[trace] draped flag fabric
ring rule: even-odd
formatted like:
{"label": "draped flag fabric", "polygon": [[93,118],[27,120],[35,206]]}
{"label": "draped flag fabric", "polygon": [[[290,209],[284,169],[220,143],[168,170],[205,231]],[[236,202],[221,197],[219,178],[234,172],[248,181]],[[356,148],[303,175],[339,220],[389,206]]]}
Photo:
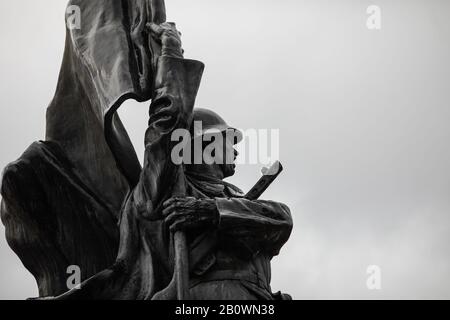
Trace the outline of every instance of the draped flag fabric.
{"label": "draped flag fabric", "polygon": [[153,50],[145,26],[150,21],[161,22],[165,20],[164,1],[150,0],[71,0],[68,5],[68,13],[75,7],[74,14],[79,13],[79,28],[67,25],[65,50],[56,92],[47,110],[47,119],[46,140],[56,142],[61,146],[86,184],[105,201],[117,207],[124,197],[127,191],[137,183],[141,168],[130,139],[116,112],[126,98],[144,101],[151,100],[154,64],[157,58],[157,49]]}

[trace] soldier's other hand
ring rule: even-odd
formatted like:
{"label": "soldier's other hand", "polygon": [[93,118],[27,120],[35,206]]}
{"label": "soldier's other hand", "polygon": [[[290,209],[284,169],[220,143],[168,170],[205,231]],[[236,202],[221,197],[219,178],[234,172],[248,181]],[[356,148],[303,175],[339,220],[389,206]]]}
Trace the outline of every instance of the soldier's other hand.
{"label": "soldier's other hand", "polygon": [[208,228],[216,226],[219,222],[219,214],[216,203],[214,199],[198,199],[191,197],[187,197],[183,198],[171,198],[164,202],[163,207],[163,215],[166,224],[170,229],[172,231],[178,231],[202,227]]}
{"label": "soldier's other hand", "polygon": [[183,58],[183,51],[182,47],[181,34],[176,28],[175,23],[165,22],[161,24],[149,23],[146,25],[150,33],[154,39],[161,43],[161,55],[179,58]]}

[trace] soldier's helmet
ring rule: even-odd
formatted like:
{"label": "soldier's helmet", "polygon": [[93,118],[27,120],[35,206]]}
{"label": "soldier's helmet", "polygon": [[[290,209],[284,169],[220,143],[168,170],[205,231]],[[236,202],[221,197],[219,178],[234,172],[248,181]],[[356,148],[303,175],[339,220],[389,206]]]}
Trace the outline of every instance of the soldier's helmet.
{"label": "soldier's helmet", "polygon": [[217,135],[217,133],[227,133],[226,138],[233,138],[233,144],[237,144],[243,140],[243,135],[241,131],[228,125],[223,118],[213,111],[208,109],[200,108],[195,108],[193,114],[193,127],[191,130],[194,139],[195,139],[210,135]]}

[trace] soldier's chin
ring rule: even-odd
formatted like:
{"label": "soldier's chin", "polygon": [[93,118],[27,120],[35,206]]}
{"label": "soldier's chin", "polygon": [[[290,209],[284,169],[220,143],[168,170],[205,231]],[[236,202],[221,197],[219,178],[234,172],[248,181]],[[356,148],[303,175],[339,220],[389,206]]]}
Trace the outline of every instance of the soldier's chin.
{"label": "soldier's chin", "polygon": [[222,164],[222,169],[224,176],[225,177],[229,177],[234,175],[235,174],[235,170],[236,166],[235,164],[224,164],[223,166]]}

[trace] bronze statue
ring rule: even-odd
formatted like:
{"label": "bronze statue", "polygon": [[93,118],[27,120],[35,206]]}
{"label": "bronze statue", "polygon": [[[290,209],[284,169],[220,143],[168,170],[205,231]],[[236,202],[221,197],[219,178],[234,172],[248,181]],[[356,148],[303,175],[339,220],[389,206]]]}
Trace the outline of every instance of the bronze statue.
{"label": "bronze statue", "polygon": [[[9,244],[37,280],[40,297],[54,299],[240,299],[259,300],[288,299],[288,295],[272,293],[270,286],[270,262],[289,238],[292,228],[292,218],[285,204],[257,199],[267,186],[264,180],[246,195],[238,188],[222,180],[235,174],[235,166],[231,161],[176,164],[171,156],[174,146],[173,133],[180,129],[190,133],[193,140],[202,139],[209,129],[215,129],[223,139],[222,149],[214,156],[223,159],[236,158],[235,144],[240,142],[242,135],[211,110],[193,108],[204,68],[201,62],[184,58],[180,36],[174,24],[165,22],[164,1],[93,1],[79,0],[70,2],[82,7],[87,23],[82,30],[68,30],[65,55],[56,95],[47,112],[47,140],[32,144],[18,160],[7,167],[3,174],[1,215]],[[148,128],[145,134],[145,160],[141,169],[127,134],[115,111],[126,98],[151,101]],[[83,280],[80,287],[68,291],[66,284],[66,268],[71,265],[80,266]],[[194,130],[194,122],[201,122],[205,130],[200,132]]]}

